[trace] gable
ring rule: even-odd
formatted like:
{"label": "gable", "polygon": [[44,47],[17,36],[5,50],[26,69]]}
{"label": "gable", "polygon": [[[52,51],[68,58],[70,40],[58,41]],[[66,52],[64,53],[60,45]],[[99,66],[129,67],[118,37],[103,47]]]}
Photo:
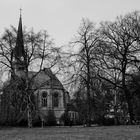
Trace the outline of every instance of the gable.
{"label": "gable", "polygon": [[38,88],[53,88],[64,89],[63,86],[56,76],[54,75],[50,69],[44,68],[46,69],[41,70],[39,73],[35,72],[29,72],[30,78],[33,78],[34,83],[33,81],[35,87]]}

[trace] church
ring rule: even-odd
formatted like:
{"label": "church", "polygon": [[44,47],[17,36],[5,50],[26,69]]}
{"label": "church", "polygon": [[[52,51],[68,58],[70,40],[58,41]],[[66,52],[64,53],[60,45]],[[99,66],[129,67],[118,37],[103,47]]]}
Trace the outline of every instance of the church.
{"label": "church", "polygon": [[[62,84],[57,77],[53,73],[50,68],[44,68],[38,72],[32,71],[28,71],[28,77],[31,79],[33,76],[34,78],[32,87],[36,88],[38,90],[35,90],[34,94],[35,98],[35,102],[37,110],[40,115],[41,119],[46,118],[44,117],[48,115],[48,111],[51,110],[53,111],[56,118],[56,121],[60,121],[59,120],[64,113],[65,113],[67,105],[69,101],[69,95],[67,91],[65,89]],[[17,34],[16,45],[14,49],[14,55],[13,53],[14,58],[13,65],[13,70],[16,76],[24,78],[26,75],[25,71],[26,67],[24,63],[26,59],[25,56],[24,41],[23,37],[22,24],[22,18],[20,13],[20,15]]]}

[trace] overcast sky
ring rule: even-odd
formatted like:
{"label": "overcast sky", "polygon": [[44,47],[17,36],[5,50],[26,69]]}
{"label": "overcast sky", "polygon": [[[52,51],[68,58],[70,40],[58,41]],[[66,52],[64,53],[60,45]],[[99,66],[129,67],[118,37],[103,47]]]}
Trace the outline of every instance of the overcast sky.
{"label": "overcast sky", "polygon": [[113,20],[117,17],[115,16],[123,15],[130,12],[137,10],[139,11],[140,9],[140,0],[0,0],[0,36],[3,32],[5,27],[9,29],[10,25],[18,26],[19,14],[19,9],[22,8],[23,25],[28,27],[29,28],[33,27],[35,31],[39,31],[39,30],[43,29],[47,30],[50,35],[55,41],[56,45],[62,45],[68,43],[71,39],[76,33],[83,17],[88,18],[92,21],[96,23],[107,20]]}

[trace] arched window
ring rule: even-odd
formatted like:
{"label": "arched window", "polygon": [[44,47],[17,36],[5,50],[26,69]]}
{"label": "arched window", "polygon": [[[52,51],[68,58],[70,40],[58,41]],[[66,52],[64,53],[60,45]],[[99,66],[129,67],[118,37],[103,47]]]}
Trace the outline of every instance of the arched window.
{"label": "arched window", "polygon": [[47,92],[43,92],[42,95],[42,107],[47,107]]}
{"label": "arched window", "polygon": [[53,93],[53,107],[58,107],[59,105],[59,96],[58,92],[54,92],[56,93]]}

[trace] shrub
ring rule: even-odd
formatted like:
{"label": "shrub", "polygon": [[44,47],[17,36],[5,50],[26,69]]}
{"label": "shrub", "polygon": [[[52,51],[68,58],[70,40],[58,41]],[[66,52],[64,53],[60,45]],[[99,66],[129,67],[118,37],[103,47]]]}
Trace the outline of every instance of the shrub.
{"label": "shrub", "polygon": [[115,124],[114,118],[108,118],[103,116],[99,116],[95,118],[94,123],[95,124],[108,126],[112,125],[116,125]]}
{"label": "shrub", "polygon": [[[15,126],[26,127],[28,123],[27,120],[23,119],[21,121],[16,124],[15,125]],[[14,124],[13,123],[13,125],[14,125]]]}
{"label": "shrub", "polygon": [[104,120],[103,125],[107,125],[107,126],[111,125],[115,125],[114,118],[104,118]]}
{"label": "shrub", "polygon": [[70,123],[70,119],[68,115],[68,112],[65,112],[60,118],[60,122],[64,122],[64,125],[69,125]]}
{"label": "shrub", "polygon": [[39,114],[35,114],[35,115],[32,121],[34,127],[35,126],[36,127],[37,126],[41,126],[41,119]]}
{"label": "shrub", "polygon": [[46,125],[49,126],[55,126],[56,124],[56,118],[53,110],[49,110],[48,113],[47,117],[46,118]]}

